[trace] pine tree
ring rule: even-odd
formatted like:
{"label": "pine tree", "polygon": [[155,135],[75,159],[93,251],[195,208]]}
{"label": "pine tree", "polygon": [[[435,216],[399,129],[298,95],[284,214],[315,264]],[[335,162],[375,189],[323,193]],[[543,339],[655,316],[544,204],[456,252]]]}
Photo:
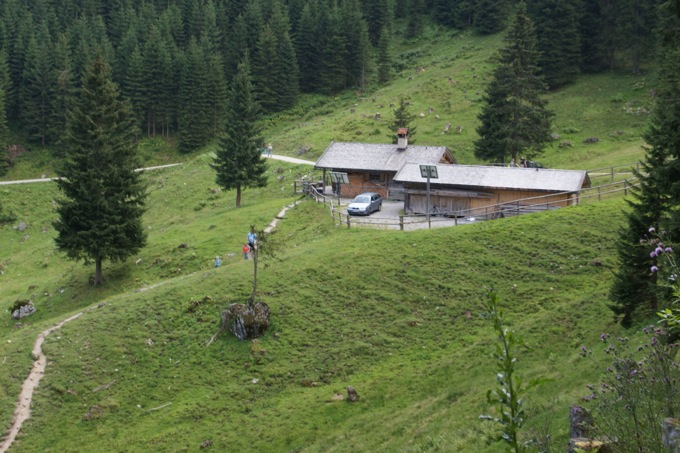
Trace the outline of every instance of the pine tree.
{"label": "pine tree", "polygon": [[539,64],[543,78],[550,89],[558,88],[574,81],[579,73],[580,59],[580,40],[578,10],[582,0],[536,0],[531,3],[532,22],[536,25],[537,47],[540,52]]}
{"label": "pine tree", "polygon": [[220,139],[216,156],[211,166],[216,172],[216,183],[226,190],[236,189],[236,207],[241,207],[241,193],[244,188],[264,187],[268,181],[265,174],[267,167],[266,161],[262,159],[259,146],[262,142],[259,133],[258,121],[260,108],[253,96],[249,65],[247,59],[239,65],[238,72],[231,86],[225,121],[225,133]]}
{"label": "pine tree", "polygon": [[[673,209],[669,209],[670,219],[668,229],[674,239],[680,238],[680,212],[677,208],[680,204],[680,17],[669,27],[669,32],[664,38],[665,43],[662,58],[662,62],[659,86],[657,93],[652,124],[649,131],[645,136],[646,142],[653,148],[659,148],[668,153],[669,161],[661,170],[663,179],[670,197],[670,203]],[[665,7],[670,8],[673,4],[666,2]]]}
{"label": "pine tree", "polygon": [[319,13],[317,0],[310,0],[303,8],[298,32],[296,42],[296,53],[298,57],[298,63],[300,70],[300,89],[304,92],[313,92],[319,89],[321,85],[318,75],[322,70],[323,66],[322,53],[322,48],[324,40],[324,33],[320,25]]}
{"label": "pine tree", "polygon": [[260,36],[253,59],[252,66],[254,75],[252,79],[255,97],[264,112],[275,112],[277,103],[276,94],[276,73],[275,69],[276,59],[276,38],[268,24],[263,29]]}
{"label": "pine tree", "polygon": [[626,200],[631,210],[626,213],[627,225],[620,230],[617,245],[617,252],[619,260],[619,268],[615,274],[609,297],[612,302],[610,307],[616,315],[622,316],[621,323],[626,327],[630,327],[634,319],[639,315],[650,315],[658,309],[658,298],[664,294],[657,285],[657,274],[650,271],[651,267],[658,264],[656,257],[651,257],[649,244],[640,242],[649,236],[649,228],[653,227],[660,231],[660,226],[669,205],[661,170],[669,162],[667,151],[660,147],[652,147],[647,149],[641,172],[634,170],[634,175],[639,179],[639,185],[631,188],[631,199]]}
{"label": "pine tree", "polygon": [[[56,83],[51,104],[48,135],[51,143],[55,144],[58,150],[63,150],[63,140],[64,136],[63,131],[66,130],[66,113],[71,107],[75,97],[75,83],[73,70],[71,62],[70,51],[67,38],[65,34],[60,34],[54,48],[54,56],[56,75]],[[57,155],[61,156],[61,152],[57,150]]]}
{"label": "pine tree", "polygon": [[323,69],[320,76],[322,83],[322,92],[329,94],[335,94],[346,88],[346,81],[347,73],[346,62],[348,51],[341,21],[340,12],[336,4],[333,4],[330,9],[326,10],[324,27],[326,39],[323,44]]}
{"label": "pine tree", "polygon": [[291,25],[284,5],[279,0],[272,5],[272,12],[270,20],[270,26],[276,38],[276,60],[275,68],[277,80],[276,89],[277,104],[275,107],[276,111],[288,109],[294,105],[297,100],[299,93],[299,68],[297,62],[297,57],[290,34]]}
{"label": "pine tree", "polygon": [[506,21],[509,9],[508,0],[477,0],[475,7],[474,22],[474,28],[477,33],[485,35],[496,33],[504,29],[506,25]]}
{"label": "pine tree", "polygon": [[210,81],[206,61],[207,57],[193,37],[192,37],[185,53],[184,66],[181,72],[179,98],[179,126],[178,149],[180,153],[190,153],[204,146],[209,140],[212,130],[212,120],[210,106]]}
{"label": "pine tree", "polygon": [[580,50],[581,58],[580,69],[585,73],[596,73],[607,69],[607,64],[604,34],[605,27],[603,26],[606,20],[602,13],[600,1],[583,1],[582,6],[579,32],[581,48]]}
{"label": "pine tree", "polygon": [[51,115],[51,107],[56,86],[56,74],[53,48],[45,25],[39,28],[37,35],[30,38],[27,47],[22,86],[20,94],[22,128],[27,132],[29,139],[36,141],[42,146],[46,146],[49,129],[49,119]]}
{"label": "pine tree", "polygon": [[514,21],[505,39],[506,45],[500,52],[497,59],[497,66],[493,73],[493,78],[487,88],[484,98],[485,103],[479,116],[481,123],[477,130],[480,137],[475,143],[475,155],[481,159],[503,162],[508,158],[517,159],[519,153],[523,153],[528,157],[532,157],[540,153],[545,145],[550,139],[550,130],[552,113],[547,109],[547,102],[540,97],[545,92],[546,88],[539,74],[537,63],[539,55],[537,51],[533,25],[526,12],[526,4],[520,1]]}
{"label": "pine tree", "polygon": [[58,220],[53,223],[57,233],[55,241],[58,248],[72,259],[94,260],[95,266],[94,285],[103,283],[102,260],[122,261],[139,251],[146,244],[146,236],[142,224],[142,216],[145,210],[146,189],[139,172],[134,171],[139,166],[134,141],[134,131],[128,103],[120,100],[117,86],[112,82],[109,67],[101,57],[97,57],[85,75],[77,102],[69,113],[67,135],[69,145],[64,163],[57,173],[62,178],[56,181],[64,197],[58,201]]}
{"label": "pine tree", "polygon": [[642,170],[635,173],[639,181],[639,186],[632,189],[634,195],[628,202],[631,209],[627,214],[628,224],[622,231],[617,245],[620,265],[610,292],[611,308],[617,315],[623,315],[622,324],[629,325],[640,315],[652,314],[668,302],[669,296],[668,288],[659,284],[657,274],[650,271],[651,267],[657,264],[656,259],[650,255],[650,246],[639,241],[648,235],[649,227],[656,227],[658,232],[663,228],[671,232],[671,237],[676,238],[680,233],[680,216],[676,207],[680,204],[680,166],[677,161],[680,156],[680,30],[678,18],[672,11],[672,2],[664,2],[665,23],[661,28],[661,62],[657,94],[651,124],[644,138],[648,145]]}
{"label": "pine tree", "polygon": [[392,59],[392,49],[391,34],[388,28],[383,28],[380,37],[377,48],[377,65],[378,81],[383,84],[387,83],[391,79]]}
{"label": "pine tree", "polygon": [[371,71],[371,62],[372,48],[370,42],[367,25],[361,14],[359,6],[358,0],[343,0],[341,7],[341,22],[343,26],[342,32],[347,51],[345,64],[347,81],[347,87],[357,86],[363,91],[365,87],[367,79]]}
{"label": "pine tree", "polygon": [[[7,124],[7,120],[5,106],[5,97],[4,90],[0,89],[0,176],[4,176],[8,172],[10,164],[7,148],[9,132]],[[2,207],[0,204],[0,216],[2,213]]]}
{"label": "pine tree", "polygon": [[409,132],[409,138],[408,140],[409,144],[415,144],[414,136],[415,136],[417,127],[413,124],[416,118],[416,115],[409,113],[408,104],[405,99],[401,97],[397,108],[393,110],[394,120],[389,124],[390,132],[388,136],[392,141],[392,143],[397,143],[398,139],[396,132],[400,128],[408,128]]}
{"label": "pine tree", "polygon": [[423,15],[425,11],[425,4],[424,0],[409,0],[407,31],[406,33],[407,37],[412,38],[419,36],[422,31],[423,25]]}

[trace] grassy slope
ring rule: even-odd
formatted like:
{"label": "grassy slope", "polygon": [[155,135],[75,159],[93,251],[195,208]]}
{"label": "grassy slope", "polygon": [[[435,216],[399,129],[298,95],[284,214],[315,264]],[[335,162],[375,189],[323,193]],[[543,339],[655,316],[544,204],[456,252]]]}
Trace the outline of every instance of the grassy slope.
{"label": "grassy slope", "polygon": [[[208,438],[216,450],[313,451],[498,451],[498,444],[486,444],[493,430],[476,419],[488,410],[483,394],[495,384],[489,355],[493,341],[491,328],[477,317],[486,286],[496,288],[513,324],[536,349],[522,355],[521,367],[527,377],[548,376],[556,380],[532,394],[535,429],[543,428],[554,413],[553,438],[565,440],[567,406],[576,402],[595,369],[578,360],[578,346],[593,343],[601,330],[617,330],[605,305],[610,275],[615,263],[612,244],[623,204],[618,201],[451,229],[409,232],[335,229],[322,209],[309,203],[298,207],[280,224],[277,236],[284,249],[279,260],[261,273],[261,297],[272,307],[273,325],[268,336],[255,343],[241,343],[224,334],[208,349],[204,344],[216,330],[219,313],[226,304],[245,300],[252,268],[237,255],[249,224],[264,225],[292,199],[290,182],[310,169],[281,164],[285,178],[280,184],[272,171],[268,189],[245,191],[244,208],[234,209],[232,193],[216,193],[205,155],[176,168],[150,173],[149,246],[126,263],[106,266],[107,286],[93,289],[85,284],[92,267],[69,262],[54,251],[51,201],[56,195],[53,184],[0,187],[2,199],[29,227],[23,234],[7,226],[0,228],[2,281],[1,310],[20,298],[32,298],[40,311],[19,327],[5,315],[0,323],[0,426],[8,425],[21,382],[31,366],[30,352],[36,333],[81,308],[107,302],[48,338],[44,346],[50,362],[16,451],[107,451],[194,450]],[[393,84],[361,100],[350,94],[330,101],[307,97],[299,115],[280,115],[268,124],[277,152],[294,155],[301,145],[311,145],[310,160],[319,155],[330,140],[385,141],[388,105],[404,93],[426,116],[418,121],[417,143],[449,145],[461,163],[473,163],[472,146],[480,95],[489,72],[488,58],[499,39],[458,35],[426,40],[405,46],[418,64],[400,73]],[[590,168],[638,160],[645,117],[625,113],[624,107],[648,103],[643,79],[615,76],[586,78],[549,98],[557,112],[556,131],[575,146],[564,151],[553,146],[541,160],[551,167]],[[360,404],[331,403],[331,398],[350,384],[363,396]],[[210,267],[213,256],[234,253],[218,270]],[[464,126],[461,134],[441,134],[445,123]],[[582,145],[583,137],[599,136],[596,145]],[[365,118],[381,110],[383,122]],[[135,291],[162,282],[156,289]]]}

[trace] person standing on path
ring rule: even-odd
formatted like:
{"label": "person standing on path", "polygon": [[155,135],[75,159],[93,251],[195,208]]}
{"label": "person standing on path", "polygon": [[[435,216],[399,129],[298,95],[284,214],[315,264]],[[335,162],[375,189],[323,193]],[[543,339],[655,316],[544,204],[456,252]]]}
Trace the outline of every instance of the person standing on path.
{"label": "person standing on path", "polygon": [[268,146],[267,150],[268,154],[268,157],[272,157],[272,147],[271,142]]}
{"label": "person standing on path", "polygon": [[255,232],[254,227],[255,226],[251,225],[249,233],[247,234],[247,238],[248,246],[250,247],[251,251],[254,251],[256,246],[257,236]]}

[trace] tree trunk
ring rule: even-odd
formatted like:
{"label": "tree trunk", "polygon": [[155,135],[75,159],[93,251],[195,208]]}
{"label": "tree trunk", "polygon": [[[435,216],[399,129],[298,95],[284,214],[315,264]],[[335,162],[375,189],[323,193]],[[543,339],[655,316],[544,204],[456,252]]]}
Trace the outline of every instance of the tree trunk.
{"label": "tree trunk", "polygon": [[257,281],[258,259],[258,255],[257,246],[255,246],[251,252],[252,255],[254,268],[253,287],[251,295],[249,299],[249,305],[253,305],[255,303],[255,299],[257,286]]}
{"label": "tree trunk", "polygon": [[240,207],[241,203],[241,187],[239,184],[236,189],[236,206],[237,208]]}
{"label": "tree trunk", "polygon": [[94,286],[97,286],[103,283],[102,266],[102,259],[101,257],[97,257],[95,261],[96,263],[96,269],[95,273]]}

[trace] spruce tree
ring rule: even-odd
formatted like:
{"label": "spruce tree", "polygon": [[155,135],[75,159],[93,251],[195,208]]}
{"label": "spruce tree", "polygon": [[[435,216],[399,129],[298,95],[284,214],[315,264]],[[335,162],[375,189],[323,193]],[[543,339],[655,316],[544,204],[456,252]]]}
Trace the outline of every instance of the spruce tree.
{"label": "spruce tree", "polygon": [[272,15],[270,21],[271,28],[274,34],[277,38],[276,43],[276,63],[275,68],[277,80],[276,89],[277,103],[276,110],[284,110],[294,106],[299,94],[299,68],[297,62],[297,57],[292,39],[290,35],[290,31],[291,27],[289,18],[285,13],[285,7],[278,2],[273,5]]}
{"label": "spruce tree", "polygon": [[541,98],[547,89],[540,76],[537,63],[539,55],[536,49],[536,41],[533,25],[526,12],[526,4],[522,1],[518,6],[514,21],[505,39],[506,46],[500,50],[492,79],[487,88],[484,98],[484,105],[479,116],[481,123],[477,130],[480,137],[475,143],[475,156],[481,159],[502,162],[511,158],[516,160],[521,152],[527,157],[538,155],[549,140],[552,114],[547,108],[547,101]]}
{"label": "spruce tree", "polygon": [[477,33],[485,35],[496,33],[504,29],[506,25],[506,21],[509,9],[508,0],[477,0],[474,11],[474,28]]}
{"label": "spruce tree", "polygon": [[410,113],[408,107],[406,100],[402,97],[401,97],[397,108],[393,110],[394,120],[389,124],[390,132],[388,136],[392,141],[392,143],[398,143],[398,138],[396,133],[399,128],[408,128],[409,132],[409,138],[408,140],[409,144],[415,144],[415,140],[413,139],[416,133],[416,127],[413,123],[416,118],[416,115]]}
{"label": "spruce tree", "polygon": [[211,166],[216,172],[216,183],[226,190],[236,189],[236,207],[240,207],[242,190],[246,188],[263,187],[267,184],[267,179],[265,174],[267,167],[266,161],[261,158],[260,146],[262,141],[258,124],[260,113],[260,108],[252,93],[249,64],[247,58],[239,66],[238,72],[231,85],[225,120],[225,129],[224,134],[219,140],[218,150]]}
{"label": "spruce tree", "polygon": [[212,130],[212,118],[210,106],[210,81],[206,62],[207,56],[199,46],[196,40],[192,37],[185,53],[184,65],[181,72],[179,91],[179,126],[178,149],[182,154],[192,152],[202,147],[209,141]]}
{"label": "spruce tree", "polygon": [[631,188],[631,199],[626,200],[630,208],[626,215],[628,224],[620,230],[617,245],[617,252],[619,260],[619,268],[615,274],[609,297],[612,302],[610,307],[615,314],[621,316],[621,323],[626,327],[630,327],[635,318],[641,315],[649,315],[657,311],[659,297],[663,298],[665,292],[657,286],[657,274],[650,271],[651,267],[658,264],[657,258],[650,256],[651,246],[644,240],[650,237],[649,228],[654,227],[659,231],[669,205],[668,195],[665,193],[666,185],[663,180],[662,169],[669,161],[667,151],[661,147],[652,147],[647,149],[641,172],[634,170],[634,174],[638,179],[639,185]]}
{"label": "spruce tree", "polygon": [[63,197],[58,200],[55,244],[72,259],[84,259],[86,263],[92,260],[95,264],[94,285],[103,284],[102,260],[122,261],[139,251],[146,244],[146,235],[142,225],[142,216],[145,210],[146,188],[140,173],[134,170],[139,167],[134,139],[134,128],[128,103],[119,99],[118,87],[112,82],[109,67],[101,57],[96,57],[83,79],[79,97],[68,115],[66,158],[58,172],[60,178],[57,183]]}
{"label": "spruce tree", "polygon": [[680,156],[680,31],[678,17],[673,14],[671,1],[663,4],[666,17],[660,38],[662,44],[658,88],[651,124],[644,138],[648,145],[642,170],[635,173],[639,181],[639,186],[634,188],[632,199],[628,201],[631,210],[627,213],[628,225],[620,234],[618,249],[620,265],[610,292],[610,298],[613,303],[610,307],[616,314],[623,316],[622,321],[623,325],[630,325],[636,318],[654,313],[668,303],[670,294],[667,286],[659,284],[657,274],[650,271],[651,267],[657,264],[655,257],[650,256],[650,246],[639,241],[649,235],[648,228],[654,227],[659,231],[666,228],[674,239],[680,236],[680,215],[677,208],[680,204],[680,166],[677,161]]}
{"label": "spruce tree", "polygon": [[391,34],[388,28],[384,27],[381,33],[377,48],[377,71],[379,83],[383,84],[388,83],[391,77],[392,61],[392,42]]}
{"label": "spruce tree", "polygon": [[347,51],[345,65],[347,77],[347,87],[357,86],[364,91],[367,78],[370,71],[372,48],[370,42],[367,25],[361,14],[358,0],[343,0],[341,7],[341,22],[343,26],[342,32]]}
{"label": "spruce tree", "polygon": [[45,146],[47,142],[51,112],[51,106],[56,88],[56,74],[53,47],[44,23],[37,35],[30,38],[28,44],[20,94],[21,112],[21,123],[29,138]]}
{"label": "spruce tree", "polygon": [[580,57],[579,8],[582,0],[536,0],[531,3],[530,11],[533,23],[536,24],[537,47],[540,52],[539,63],[544,80],[550,89],[558,88],[574,81],[579,73]]}
{"label": "spruce tree", "polygon": [[[8,172],[10,164],[9,157],[7,149],[9,132],[7,124],[7,121],[5,105],[5,97],[4,90],[0,89],[0,176],[4,176]],[[2,210],[0,205],[0,215]]]}

